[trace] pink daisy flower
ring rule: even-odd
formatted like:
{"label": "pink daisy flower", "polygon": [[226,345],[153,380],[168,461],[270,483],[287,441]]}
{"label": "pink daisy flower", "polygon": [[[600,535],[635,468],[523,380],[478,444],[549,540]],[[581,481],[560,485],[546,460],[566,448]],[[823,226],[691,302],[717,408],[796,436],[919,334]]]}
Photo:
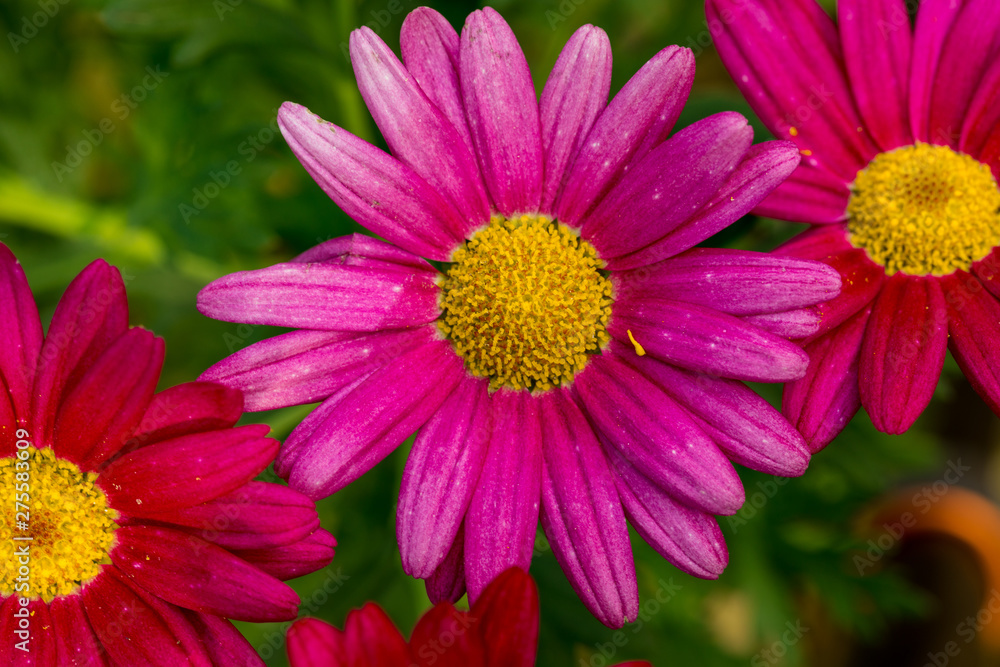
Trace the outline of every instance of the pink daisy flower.
{"label": "pink daisy flower", "polygon": [[23,270],[7,247],[0,245],[0,486],[6,491],[2,517],[3,557],[0,561],[0,663],[12,665],[264,664],[227,618],[251,621],[289,620],[296,616],[299,598],[283,581],[325,567],[333,557],[334,538],[321,529],[313,501],[281,485],[250,481],[272,461],[279,443],[265,437],[268,426],[233,426],[243,412],[240,392],[210,382],[192,382],[154,393],[164,356],[163,341],[142,328],[129,328],[125,290],[119,272],[98,259],[70,284],[58,305],[46,336]]}
{"label": "pink daisy flower", "polygon": [[323,401],[288,437],[275,468],[295,488],[317,499],[332,494],[365,473],[419,428],[403,475],[396,531],[406,572],[426,580],[433,600],[477,598],[492,579],[510,566],[529,568],[539,517],[561,565],[588,608],[607,625],[618,626],[637,615],[638,598],[626,516],[646,540],[680,568],[700,577],[717,577],[728,557],[714,514],[734,514],[745,497],[732,461],[775,474],[801,475],[810,459],[800,434],[740,380],[785,381],[801,377],[809,360],[785,335],[803,336],[819,325],[812,305],[838,293],[839,274],[820,263],[732,250],[691,249],[750,210],[796,167],[800,155],[788,141],[752,146],[752,130],[738,113],[717,114],[669,136],[694,79],[691,51],[671,46],[658,53],[608,104],[612,52],[605,32],[585,25],[566,44],[538,102],[524,55],[507,23],[491,8],[470,14],[460,37],[441,15],[424,7],[407,16],[400,35],[405,64],[367,27],[352,33],[351,53],[362,94],[394,155],[386,154],[295,104],[286,103],[279,113],[280,129],[303,165],[338,205],[386,242],[359,235],[329,241],[282,265],[224,276],[201,291],[198,308],[209,317],[299,329],[246,348],[209,369],[202,377],[244,389],[251,411]]}
{"label": "pink daisy flower", "polygon": [[992,0],[927,0],[922,2],[913,28],[903,0],[840,0],[837,25],[814,0],[707,0],[707,13],[720,55],[753,108],[776,136],[796,142],[804,157],[801,167],[756,209],[758,214],[816,225],[779,250],[784,255],[821,260],[836,268],[844,278],[841,295],[819,307],[823,323],[803,343],[812,360],[806,377],[786,385],[783,411],[805,436],[813,452],[830,443],[863,404],[875,427],[887,433],[904,433],[929,404],[949,348],[977,392],[1000,415],[1000,279],[1000,188],[1000,6]]}
{"label": "pink daisy flower", "polygon": [[[320,619],[304,618],[292,624],[287,633],[287,650],[291,667],[352,667],[363,664],[369,667],[533,667],[536,658],[539,624],[539,603],[537,587],[531,577],[519,568],[511,568],[493,580],[468,612],[458,610],[449,602],[441,602],[425,613],[417,623],[408,643],[379,605],[370,602],[360,609],[349,611],[343,632]],[[647,661],[618,663],[617,667],[651,667]]]}

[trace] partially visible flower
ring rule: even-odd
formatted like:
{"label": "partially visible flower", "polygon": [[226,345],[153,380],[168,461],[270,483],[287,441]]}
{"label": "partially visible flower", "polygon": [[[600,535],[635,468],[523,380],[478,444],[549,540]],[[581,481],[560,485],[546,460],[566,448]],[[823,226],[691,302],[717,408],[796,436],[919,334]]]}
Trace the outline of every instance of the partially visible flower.
{"label": "partially visible flower", "polygon": [[[371,603],[348,613],[343,632],[320,619],[304,618],[297,621],[288,629],[286,646],[291,667],[432,667],[532,667],[535,663],[539,626],[539,604],[537,588],[531,577],[519,568],[510,568],[491,582],[468,612],[458,610],[449,602],[441,602],[425,613],[417,623],[408,643],[379,605]],[[646,661],[621,662],[617,667],[650,667]]]}
{"label": "partially visible flower", "polygon": [[804,159],[798,170],[756,209],[762,215],[816,225],[779,249],[780,254],[824,261],[843,274],[841,296],[820,306],[821,327],[802,342],[812,361],[805,377],[786,385],[783,410],[815,452],[832,441],[862,405],[879,431],[904,433],[931,402],[949,347],[969,381],[996,414],[1000,414],[1000,119],[1000,4],[994,0],[928,0],[921,2],[913,28],[905,0],[839,0],[837,25],[815,0],[707,0],[707,11],[719,54],[754,110],[777,137],[796,142]]}
{"label": "partially visible flower", "polygon": [[98,259],[67,287],[44,337],[35,303],[21,266],[6,246],[0,243],[0,486],[6,499],[0,512],[0,635],[0,663],[11,665],[263,664],[251,646],[226,618],[261,622],[293,619],[297,614],[298,595],[281,581],[320,569],[333,559],[334,538],[321,529],[313,501],[285,486],[252,481],[273,459],[279,443],[266,437],[268,426],[234,426],[244,407],[240,392],[214,383],[192,382],[154,393],[164,357],[164,342],[142,328],[129,328],[125,291],[119,272]]}
{"label": "partially visible flower", "polygon": [[[283,104],[278,120],[285,138],[308,172],[344,210],[387,242],[359,235],[332,240],[283,265],[221,277],[199,294],[199,310],[214,318],[300,329],[248,347],[214,366],[202,376],[244,390],[251,410],[323,401],[290,435],[275,466],[292,487],[319,499],[359,478],[419,428],[403,475],[396,531],[406,573],[426,579],[431,600],[457,599],[467,589],[473,603],[493,578],[510,566],[530,566],[539,518],[557,558],[584,603],[603,623],[618,627],[638,614],[638,591],[626,517],[663,556],[694,576],[717,578],[729,558],[714,514],[733,514],[745,495],[732,461],[774,474],[800,475],[810,459],[801,436],[769,404],[739,381],[784,381],[802,377],[809,359],[784,336],[805,335],[820,325],[812,306],[837,294],[838,273],[818,262],[694,246],[746,214],[797,166],[800,155],[788,141],[752,145],[752,130],[738,113],[716,114],[670,136],[695,76],[690,50],[669,46],[652,58],[608,104],[612,55],[606,33],[585,25],[567,42],[538,101],[525,58],[510,28],[492,8],[470,14],[460,37],[439,13],[420,7],[403,22],[401,42],[405,64],[367,27],[351,34],[351,53],[360,89],[394,157],[292,103]],[[422,257],[447,264],[440,272]]]}

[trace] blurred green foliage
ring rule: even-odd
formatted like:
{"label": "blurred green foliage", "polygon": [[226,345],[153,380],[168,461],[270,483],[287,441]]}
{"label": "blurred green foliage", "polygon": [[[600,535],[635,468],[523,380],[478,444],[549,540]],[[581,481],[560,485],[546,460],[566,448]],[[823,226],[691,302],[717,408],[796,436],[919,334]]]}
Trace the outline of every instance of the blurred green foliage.
{"label": "blurred green foliage", "polygon": [[[133,324],[150,328],[168,341],[163,387],[194,379],[207,366],[275,330],[209,321],[195,310],[195,294],[207,282],[230,271],[267,266],[358,228],[311,181],[275,130],[275,110],[285,100],[294,100],[365,139],[381,142],[356,88],[345,49],[350,30],[366,23],[396,49],[401,21],[415,3],[335,0],[21,0],[0,4],[0,32],[8,36],[0,50],[0,237],[23,262],[46,321],[67,282],[97,256],[120,267],[127,279]],[[781,664],[805,664],[810,640],[828,628],[849,638],[875,637],[890,618],[924,611],[928,601],[891,569],[858,577],[849,557],[862,543],[852,524],[860,509],[904,478],[936,475],[943,465],[934,409],[905,437],[882,436],[861,416],[832,447],[817,456],[805,477],[780,484],[766,476],[742,470],[749,497],[761,492],[765,501],[721,522],[727,535],[732,563],[719,582],[703,582],[678,572],[636,537],[634,543],[644,612],[640,621],[616,635],[593,620],[573,593],[540,534],[533,572],[541,590],[543,615],[539,665],[602,665],[628,658],[645,658],[657,665],[737,665],[762,656],[792,622],[808,623],[812,636],[790,647]],[[539,91],[566,38],[583,23],[594,23],[609,32],[614,50],[614,91],[653,54],[668,44],[690,45],[698,56],[698,79],[680,126],[720,110],[733,109],[752,115],[710,47],[701,4],[693,0],[503,0],[493,5],[510,21],[527,55]],[[306,612],[341,625],[348,609],[376,599],[407,633],[428,603],[421,584],[403,575],[395,542],[394,505],[406,452],[400,450],[351,487],[320,504],[323,523],[341,542],[332,568],[296,581]],[[748,218],[714,240],[720,244],[768,251],[798,229],[792,225]],[[280,625],[239,625],[272,665],[285,664]],[[282,438],[309,410],[308,406],[248,417],[271,424]],[[432,3],[458,27],[477,4],[452,0]],[[941,384],[947,397],[954,370]],[[761,389],[774,401],[778,395],[774,387]],[[767,135],[754,118],[759,139]],[[663,584],[680,587],[667,595]]]}

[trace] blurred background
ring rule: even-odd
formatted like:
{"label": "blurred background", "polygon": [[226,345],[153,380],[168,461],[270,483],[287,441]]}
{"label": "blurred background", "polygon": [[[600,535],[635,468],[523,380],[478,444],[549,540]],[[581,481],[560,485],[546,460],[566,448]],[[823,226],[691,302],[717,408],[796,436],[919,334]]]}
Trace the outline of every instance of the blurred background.
{"label": "blurred background", "polygon": [[[168,341],[162,387],[195,379],[209,364],[278,330],[208,321],[195,308],[196,291],[222,274],[281,262],[326,239],[359,230],[313,183],[276,132],[275,109],[289,99],[384,147],[357,91],[346,50],[349,31],[366,23],[394,48],[411,0],[4,0],[0,7],[0,238],[20,258],[47,322],[62,290],[83,267],[99,256],[120,267],[127,283],[133,324],[149,327]],[[718,582],[699,581],[678,571],[634,537],[642,610],[638,621],[615,633],[594,620],[574,595],[540,532],[532,570],[541,591],[542,620],[539,664],[601,667],[626,659],[648,659],[655,665],[915,665],[1000,665],[1000,519],[993,501],[1000,492],[999,424],[949,360],[933,403],[911,432],[895,438],[877,433],[863,414],[812,463],[805,477],[785,481],[741,469],[749,502],[737,516],[721,519],[732,563]],[[615,54],[613,93],[650,57],[669,43],[689,46],[697,55],[698,79],[680,126],[721,110],[736,109],[752,118],[760,141],[769,137],[738,94],[710,45],[701,3],[693,0],[503,0],[491,4],[508,19],[524,48],[539,92],[563,44],[578,26],[592,22],[608,31]],[[407,634],[429,603],[421,583],[402,574],[395,538],[395,498],[408,447],[402,448],[352,486],[320,504],[322,521],[341,543],[331,568],[293,582],[303,601],[302,612],[342,626],[347,611],[375,599]],[[747,217],[710,244],[768,251],[801,229],[795,225]],[[285,665],[282,624],[239,625],[270,665]],[[266,421],[280,439],[310,410],[309,406],[253,416],[247,421]],[[459,29],[475,2],[431,2]],[[777,402],[775,387],[756,388]]]}

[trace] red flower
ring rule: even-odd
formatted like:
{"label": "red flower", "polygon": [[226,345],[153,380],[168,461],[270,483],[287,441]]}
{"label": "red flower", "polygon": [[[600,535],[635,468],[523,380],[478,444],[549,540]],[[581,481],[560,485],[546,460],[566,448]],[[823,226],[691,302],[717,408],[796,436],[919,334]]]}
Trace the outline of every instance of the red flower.
{"label": "red flower", "polygon": [[[436,665],[442,667],[530,667],[535,664],[539,623],[539,605],[537,588],[529,575],[517,567],[508,569],[491,582],[468,612],[458,610],[449,602],[438,603],[419,620],[408,643],[379,606],[371,603],[349,613],[342,631],[318,619],[304,618],[293,624],[287,633],[287,648],[291,667],[403,667]],[[645,661],[622,663],[619,667],[651,667]]]}
{"label": "red flower", "polygon": [[272,461],[278,447],[261,424],[233,428],[244,407],[241,393],[213,383],[192,381],[154,394],[164,356],[164,342],[145,329],[129,327],[124,285],[118,271],[98,259],[73,280],[57,307],[46,336],[22,269],[7,247],[0,243],[0,486],[4,491],[0,579],[0,663],[11,665],[263,664],[251,646],[224,617],[250,621],[294,619],[300,599],[283,581],[325,567],[333,557],[334,538],[319,527],[314,503],[282,485],[251,481]]}

